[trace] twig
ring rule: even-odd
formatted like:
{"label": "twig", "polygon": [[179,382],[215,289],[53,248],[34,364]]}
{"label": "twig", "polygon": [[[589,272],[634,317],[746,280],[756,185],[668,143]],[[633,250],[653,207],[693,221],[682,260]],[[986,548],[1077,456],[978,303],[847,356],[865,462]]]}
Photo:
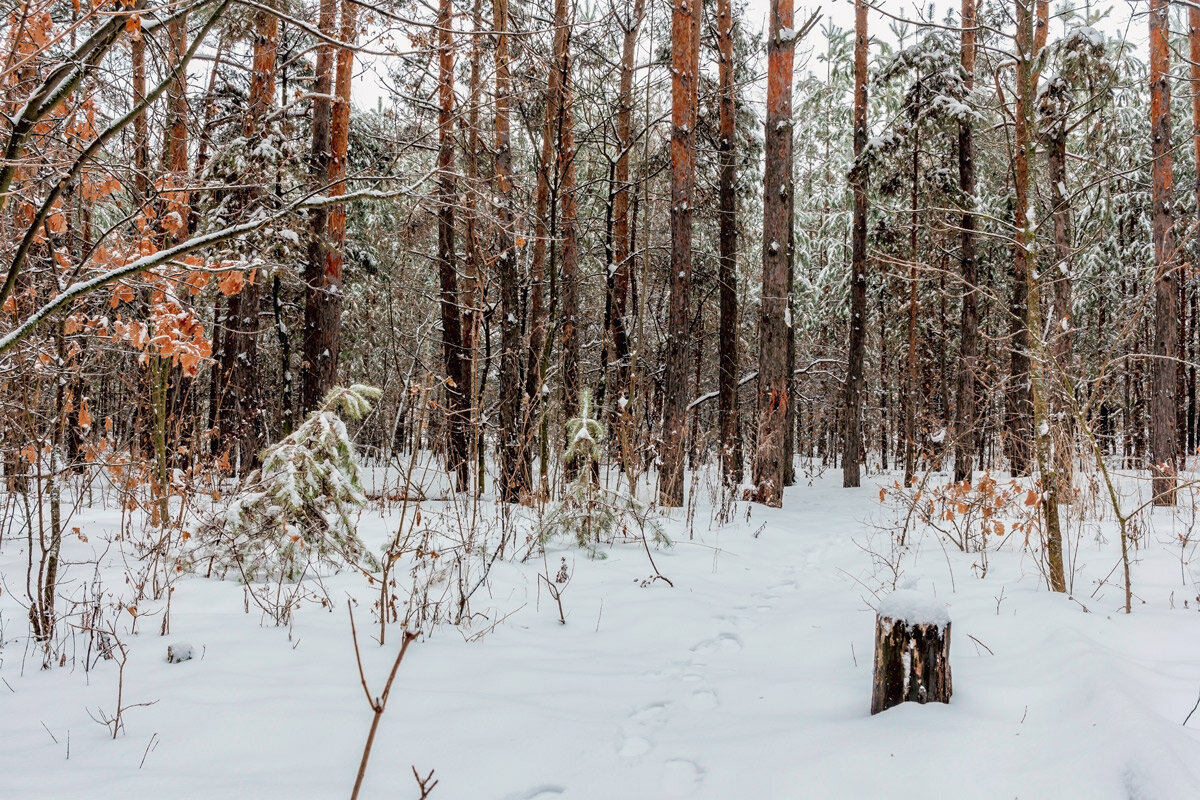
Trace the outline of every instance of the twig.
{"label": "twig", "polygon": [[431,769],[428,775],[422,778],[413,764],[412,772],[420,790],[419,800],[426,800],[439,782],[439,780],[434,780],[430,783],[435,771]]}
{"label": "twig", "polygon": [[1183,722],[1183,726],[1187,726],[1188,722],[1192,716],[1200,706],[1200,696],[1198,696],[1196,703]]}
{"label": "twig", "polygon": [[967,634],[968,638],[972,639],[976,644],[982,647],[987,650],[989,654],[994,656],[995,654],[987,645],[983,643],[971,634]]}
{"label": "twig", "polygon": [[365,745],[350,800],[357,800],[361,788],[373,743],[380,720],[385,710],[389,694],[401,663],[411,642],[416,639],[418,634],[406,630],[402,638],[402,643],[381,694],[378,698],[373,698],[368,687],[361,659],[361,654],[353,614],[352,603],[347,604],[350,620],[353,644],[360,677],[363,689],[374,715]]}

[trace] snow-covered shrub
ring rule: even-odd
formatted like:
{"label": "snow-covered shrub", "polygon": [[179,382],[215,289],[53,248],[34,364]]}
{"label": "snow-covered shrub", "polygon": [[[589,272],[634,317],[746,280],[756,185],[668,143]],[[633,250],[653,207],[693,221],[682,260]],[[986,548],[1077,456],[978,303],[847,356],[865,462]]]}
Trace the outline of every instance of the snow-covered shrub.
{"label": "snow-covered shrub", "polygon": [[668,547],[672,544],[656,521],[649,517],[646,507],[629,494],[601,488],[595,480],[595,467],[599,453],[599,445],[606,436],[604,427],[593,415],[593,402],[589,390],[582,390],[579,416],[569,420],[566,425],[568,444],[562,460],[575,468],[575,477],[565,488],[563,494],[542,519],[537,540],[543,545],[554,537],[572,538],[593,557],[605,557],[596,548],[601,543],[611,543],[620,538],[638,539],[649,532],[655,544]]}
{"label": "snow-covered shrub", "polygon": [[202,550],[221,574],[232,571],[246,581],[280,579],[292,582],[303,578],[310,566],[318,563],[337,568],[347,565],[376,570],[377,562],[356,534],[355,514],[365,503],[357,456],[342,418],[362,418],[381,393],[377,388],[357,384],[330,390],[320,405],[293,433],[264,451],[261,468],[248,477],[243,491],[222,515],[201,532]]}

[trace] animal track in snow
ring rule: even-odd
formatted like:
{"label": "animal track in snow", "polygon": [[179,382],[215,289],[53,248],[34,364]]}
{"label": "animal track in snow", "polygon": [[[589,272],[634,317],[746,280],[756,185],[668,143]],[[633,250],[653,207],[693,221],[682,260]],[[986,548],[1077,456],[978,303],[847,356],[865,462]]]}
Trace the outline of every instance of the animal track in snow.
{"label": "animal track in snow", "polygon": [[668,704],[665,701],[660,703],[653,703],[642,707],[631,713],[628,719],[632,722],[639,723],[644,723],[661,715],[665,710]]}
{"label": "animal track in snow", "polygon": [[725,632],[714,638],[702,641],[691,648],[692,653],[699,655],[707,655],[717,653],[732,653],[740,651],[743,646],[740,637],[733,633]]}
{"label": "animal track in snow", "polygon": [[686,702],[687,707],[693,710],[701,711],[715,709],[719,704],[719,699],[714,691],[706,689],[702,689],[692,693],[689,697]]}
{"label": "animal track in snow", "polygon": [[671,759],[664,763],[663,790],[668,797],[685,797],[692,796],[699,789],[704,777],[704,770],[694,762],[684,759]]}
{"label": "animal track in snow", "polygon": [[621,740],[618,750],[618,755],[627,758],[631,758],[643,755],[652,749],[652,745],[649,740],[639,736],[627,736]]}
{"label": "animal track in snow", "polygon": [[511,795],[512,800],[553,800],[565,792],[565,787],[554,785],[541,785],[532,788],[519,795]]}

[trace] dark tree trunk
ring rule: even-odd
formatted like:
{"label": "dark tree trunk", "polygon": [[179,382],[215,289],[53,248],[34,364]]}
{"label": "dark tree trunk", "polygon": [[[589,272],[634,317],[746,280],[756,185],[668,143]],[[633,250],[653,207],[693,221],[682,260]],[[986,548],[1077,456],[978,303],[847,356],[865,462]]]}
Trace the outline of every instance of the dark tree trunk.
{"label": "dark tree trunk", "polygon": [[718,406],[721,465],[724,481],[730,485],[740,484],[743,477],[743,455],[738,426],[737,383],[739,377],[738,350],[736,182],[737,177],[736,118],[736,90],[734,82],[733,15],[731,0],[717,0],[717,25],[720,91],[718,156],[720,167],[718,221],[720,323],[719,328],[719,389]]}
{"label": "dark tree trunk", "polygon": [[[977,416],[976,399],[978,336],[978,283],[975,238],[975,217],[974,213],[976,185],[973,126],[970,120],[960,124],[958,135],[959,185],[963,207],[960,238],[960,266],[963,288],[960,331],[960,345],[957,384],[957,400],[954,429],[955,461],[955,481],[971,480],[975,454],[976,420]],[[966,77],[964,86],[968,92],[973,91],[976,50],[976,0],[962,0],[961,64]]]}
{"label": "dark tree trunk", "polygon": [[[329,346],[333,338],[335,304],[340,308],[340,298],[334,298],[325,278],[329,250],[329,207],[318,207],[309,212],[311,228],[307,262],[304,270],[305,292],[305,319],[303,335],[301,375],[301,405],[304,412],[316,409],[336,378],[336,364]],[[310,183],[314,191],[327,192],[332,156],[333,75],[334,49],[333,44],[321,43],[317,47],[312,108],[312,142],[310,160]],[[337,0],[320,0],[319,31],[331,39],[336,35]]]}
{"label": "dark tree trunk", "polygon": [[453,479],[456,492],[468,491],[470,487],[470,467],[467,442],[468,387],[469,381],[467,355],[463,347],[462,321],[456,267],[455,238],[455,207],[457,199],[457,184],[455,172],[455,147],[453,126],[455,110],[454,85],[454,57],[452,37],[453,10],[451,0],[440,0],[438,25],[439,79],[438,224],[438,255],[442,333],[442,351],[446,377],[444,384],[446,403],[446,450],[447,468]]}
{"label": "dark tree trunk", "polygon": [[[260,418],[261,396],[257,388],[260,381],[258,355],[260,280],[246,282],[241,291],[229,297],[225,319],[225,327],[219,363],[214,367],[213,383],[219,383],[217,395],[220,399],[219,424],[220,449],[226,453],[230,463],[247,468],[254,466],[262,443],[264,427]],[[264,134],[264,121],[274,105],[275,82],[278,42],[278,17],[264,10],[255,10],[253,14],[254,36],[252,46],[252,61],[247,112],[243,127],[243,136],[248,143],[258,141]],[[264,166],[251,160],[251,170],[242,201],[246,208],[253,208],[262,198],[262,187],[267,182]]]}
{"label": "dark tree trunk", "polygon": [[864,159],[868,136],[867,123],[868,40],[867,6],[865,0],[856,0],[855,51],[855,89],[853,119],[853,141],[855,162],[850,176],[853,192],[853,208],[848,359],[843,437],[843,487],[860,487],[860,464],[862,460],[862,413],[865,378],[867,265],[867,200],[868,170]]}
{"label": "dark tree trunk", "polygon": [[905,702],[927,703],[932,702],[949,703],[953,690],[950,660],[951,622],[947,619],[930,620],[910,619],[881,607],[876,622],[873,687],[871,713],[876,714]]}
{"label": "dark tree trunk", "polygon": [[[578,237],[577,225],[578,205],[576,190],[574,119],[568,27],[567,43],[560,55],[559,67],[562,77],[562,109],[558,155],[560,181],[562,248],[561,252],[562,274],[561,294],[562,300],[562,332],[561,336],[563,387],[562,405],[564,421],[578,416],[581,385],[579,359]],[[569,481],[577,475],[576,463],[564,464],[564,477]],[[571,443],[564,441],[564,449]]]}
{"label": "dark tree trunk", "polygon": [[516,502],[527,496],[531,485],[531,454],[523,438],[521,354],[522,331],[517,252],[515,245],[512,187],[512,160],[509,110],[511,84],[508,49],[508,0],[493,0],[493,25],[496,31],[495,62],[495,123],[496,139],[495,162],[496,207],[498,246],[497,271],[500,287],[500,321],[501,341],[499,391],[500,436],[499,441],[500,472],[499,495],[507,502]]}

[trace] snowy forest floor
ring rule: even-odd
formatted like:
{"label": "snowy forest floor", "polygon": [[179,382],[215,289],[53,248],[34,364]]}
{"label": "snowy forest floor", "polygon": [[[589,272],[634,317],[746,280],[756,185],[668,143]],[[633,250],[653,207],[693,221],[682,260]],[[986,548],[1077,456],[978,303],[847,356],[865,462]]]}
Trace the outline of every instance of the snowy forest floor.
{"label": "snowy forest floor", "polygon": [[[364,798],[417,798],[412,769],[435,772],[434,800],[608,800],[612,798],[1132,798],[1186,800],[1200,797],[1200,712],[1182,725],[1200,690],[1200,569],[1187,564],[1200,534],[1191,535],[1192,510],[1144,513],[1132,569],[1133,614],[1125,615],[1116,523],[1087,518],[1069,525],[1072,595],[1047,591],[1037,556],[1016,534],[982,553],[963,553],[928,529],[913,529],[901,548],[894,534],[905,510],[879,494],[896,476],[871,475],[857,491],[840,488],[840,475],[828,470],[787,490],[782,511],[736,502],[730,523],[717,525],[712,493],[701,489],[691,516],[678,509],[664,526],[675,547],[651,550],[659,581],[640,541],[601,548],[602,560],[560,540],[526,562],[499,558],[470,602],[471,623],[434,626],[412,645],[400,669],[374,745],[363,791]],[[51,669],[29,638],[24,598],[28,542],[13,529],[0,547],[0,798],[241,798],[294,800],[348,797],[371,718],[351,643],[346,597],[354,596],[363,664],[372,693],[379,693],[397,652],[401,629],[393,624],[382,648],[372,605],[379,591],[351,569],[321,579],[334,607],[306,603],[282,629],[247,602],[241,583],[186,574],[174,581],[167,637],[160,636],[166,598],[121,613],[138,570],[136,548],[117,540],[122,512],[96,504],[73,517],[61,590],[111,622],[128,659],[100,659],[81,615],[61,637]],[[947,604],[952,623],[953,701],[948,705],[905,704],[872,718],[870,704],[875,603],[894,586],[919,588]],[[360,536],[377,549],[395,532],[401,510],[370,505],[360,520]],[[539,574],[554,579],[564,560],[570,577],[561,594],[565,625]],[[469,514],[433,499],[420,504],[429,525]],[[125,728],[114,741],[102,720],[114,712],[121,687]],[[166,663],[168,643],[193,644],[197,657],[180,664]],[[477,530],[494,536],[496,505],[482,502]]]}

